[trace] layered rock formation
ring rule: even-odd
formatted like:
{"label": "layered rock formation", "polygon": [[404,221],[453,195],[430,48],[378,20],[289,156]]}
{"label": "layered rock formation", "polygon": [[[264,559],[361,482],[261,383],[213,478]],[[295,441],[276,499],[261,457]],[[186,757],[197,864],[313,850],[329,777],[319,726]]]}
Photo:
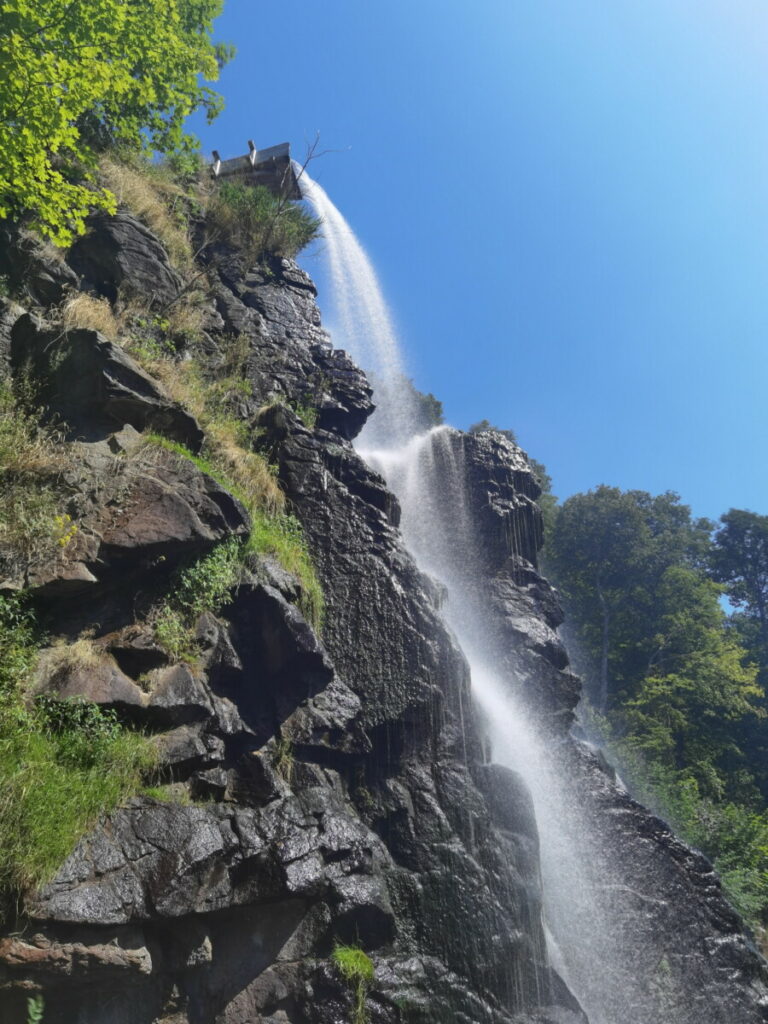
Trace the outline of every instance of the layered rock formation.
{"label": "layered rock formation", "polygon": [[[300,611],[301,585],[273,560],[252,557],[221,616],[202,614],[195,627],[199,654],[193,664],[175,663],[157,643],[143,616],[178,565],[248,531],[247,513],[236,497],[178,452],[143,443],[141,432],[150,429],[196,450],[203,437],[199,426],[126,352],[91,329],[64,330],[47,322],[40,281],[49,279],[43,252],[27,251],[27,310],[7,303],[4,310],[5,357],[14,372],[33,374],[48,415],[65,424],[78,461],[67,482],[78,535],[57,556],[4,583],[31,591],[56,633],[73,640],[87,631],[102,656],[99,663],[57,674],[53,686],[59,697],[83,695],[154,735],[170,802],[139,795],[100,822],[81,842],[48,884],[26,896],[0,942],[0,1016],[24,1024],[28,996],[44,995],[46,1024],[338,1022],[352,1020],[356,995],[329,959],[335,943],[360,944],[376,965],[364,1011],[371,1021],[579,1024],[585,1017],[547,961],[542,927],[536,827],[529,796],[512,772],[488,764],[471,705],[467,664],[439,616],[440,589],[418,571],[398,535],[398,502],[349,444],[373,409],[370,386],[344,353],[332,350],[321,328],[311,280],[289,260],[248,268],[237,253],[221,248],[210,261],[211,302],[194,356],[213,374],[234,334],[247,340],[246,371],[253,393],[241,403],[244,422],[259,422],[259,441],[278,467],[280,481],[306,532],[326,598],[325,626],[316,634]],[[69,257],[83,287],[107,297],[173,281],[161,244],[123,212],[112,222],[100,219]],[[291,409],[312,402],[318,422],[309,430]]]}
{"label": "layered rock formation", "polygon": [[[32,565],[2,585],[29,589],[57,632],[72,641],[88,630],[102,656],[97,664],[55,677],[56,693],[85,696],[154,735],[169,800],[139,795],[95,825],[45,887],[27,894],[0,938],[0,1020],[24,1024],[28,996],[44,995],[46,1024],[327,1024],[354,1021],[356,994],[332,964],[334,944],[360,944],[371,956],[376,971],[365,1001],[367,1018],[377,1024],[585,1024],[586,1016],[548,961],[542,923],[538,836],[530,795],[515,772],[489,762],[483,729],[473,708],[467,663],[440,615],[442,589],[418,570],[399,536],[399,502],[350,445],[374,407],[366,377],[323,335],[312,282],[292,261],[276,260],[255,268],[224,246],[209,254],[210,301],[194,355],[214,375],[235,335],[247,341],[246,371],[253,394],[242,399],[242,419],[254,426],[307,537],[326,597],[325,625],[318,634],[301,613],[301,584],[273,559],[252,557],[221,615],[201,614],[195,626],[199,655],[192,665],[174,661],[156,642],[144,614],[179,565],[249,531],[248,514],[237,498],[182,454],[142,443],[140,431],[151,429],[196,450],[203,430],[128,354],[92,330],[63,331],[45,321],[47,307],[77,285],[107,297],[151,287],[170,294],[179,286],[160,242],[124,211],[80,240],[63,269],[17,237],[6,237],[3,260],[26,307],[5,303],[0,321],[4,359],[16,373],[28,366],[41,383],[48,412],[67,422],[78,465],[67,481],[78,535],[54,560]],[[670,938],[669,973],[689,1001],[652,996],[625,1015],[618,995],[615,1020],[747,1024],[768,1020],[764,968],[706,865],[624,795],[594,757],[566,740],[562,754],[592,808],[596,830],[610,826],[625,849],[626,906],[650,933],[663,926]],[[482,539],[496,642],[509,675],[522,680],[543,722],[563,742],[579,692],[556,634],[560,614],[555,595],[534,568],[540,533],[536,482],[521,450],[492,434],[473,438],[454,433],[452,443],[461,446],[475,527]],[[293,410],[310,403],[318,415],[310,430]]]}

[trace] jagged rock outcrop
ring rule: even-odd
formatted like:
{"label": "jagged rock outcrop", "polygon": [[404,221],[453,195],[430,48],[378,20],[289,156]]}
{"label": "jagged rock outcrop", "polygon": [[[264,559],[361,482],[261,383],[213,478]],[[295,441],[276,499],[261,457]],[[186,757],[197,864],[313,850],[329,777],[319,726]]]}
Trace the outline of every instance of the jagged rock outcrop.
{"label": "jagged rock outcrop", "polygon": [[[326,593],[326,619],[321,639],[299,612],[299,583],[270,559],[253,558],[220,617],[205,613],[197,621],[195,665],[174,664],[145,622],[145,613],[182,560],[247,531],[247,514],[234,497],[180,454],[143,441],[137,431],[149,427],[195,446],[196,426],[124,352],[92,331],[51,331],[41,320],[12,311],[12,366],[33,365],[49,412],[66,422],[77,447],[77,467],[65,475],[78,536],[55,561],[27,567],[25,580],[58,632],[72,639],[88,630],[96,654],[87,667],[66,664],[43,677],[45,692],[86,696],[154,735],[171,804],[140,796],[101,821],[39,892],[30,893],[0,947],[0,1009],[4,1020],[24,1022],[27,995],[44,993],[47,1024],[251,1024],[338,1024],[351,1019],[354,993],[328,960],[335,942],[361,943],[376,964],[366,1008],[372,1023],[583,1024],[583,1013],[548,963],[542,927],[536,827],[524,786],[503,771],[507,797],[500,801],[471,706],[467,665],[439,615],[440,589],[418,571],[399,538],[397,501],[349,444],[373,408],[368,381],[343,353],[333,351],[322,331],[310,280],[289,260],[249,269],[236,254],[222,250],[209,266],[213,299],[197,354],[213,371],[234,334],[247,338],[245,366],[254,394],[241,402],[244,421],[257,422],[293,509],[302,522]],[[119,239],[135,228],[123,214],[101,221],[69,259],[91,286],[111,297],[118,287],[163,280],[164,256],[141,234],[141,252]],[[318,420],[310,430],[293,410],[310,404]],[[109,261],[93,256],[112,246]]]}
{"label": "jagged rock outcrop", "polygon": [[124,298],[137,297],[149,308],[169,303],[176,298],[183,286],[182,279],[172,266],[162,243],[143,223],[126,210],[121,209],[114,216],[98,214],[91,218],[88,232],[76,240],[67,257],[68,265],[83,279],[85,284],[113,302],[121,292]]}
{"label": "jagged rock outcrop", "polygon": [[[41,676],[45,692],[87,696],[152,734],[169,803],[141,794],[94,826],[48,883],[27,896],[0,939],[0,1019],[25,1024],[27,996],[44,994],[47,1024],[340,1024],[353,1020],[354,995],[330,959],[335,942],[361,944],[376,968],[366,1001],[370,1024],[586,1024],[586,1016],[549,961],[543,926],[539,839],[531,797],[517,773],[488,761],[484,729],[473,706],[467,662],[440,614],[444,589],[418,570],[401,539],[399,502],[350,444],[373,409],[371,386],[347,356],[331,349],[321,327],[312,282],[292,261],[273,259],[254,269],[223,243],[205,251],[212,292],[195,354],[214,375],[234,338],[245,339],[244,369],[253,390],[239,407],[274,462],[292,510],[301,522],[323,586],[327,610],[321,636],[301,612],[301,584],[272,558],[252,556],[219,616],[204,611],[195,621],[195,659],[171,659],[146,618],[178,564],[248,532],[248,514],[237,498],[183,455],[140,438],[147,427],[196,447],[201,428],[121,349],[90,330],[63,332],[9,304],[1,310],[0,337],[10,337],[12,366],[32,365],[49,411],[68,424],[77,459],[64,480],[77,536],[55,560],[27,566],[22,578],[4,583],[30,588],[57,633],[71,640],[87,631],[95,654],[87,666],[66,664]],[[445,452],[463,468],[468,521],[483,543],[482,584],[490,601],[489,627],[502,671],[517,682],[590,796],[596,829],[610,828],[631,848],[625,861],[647,928],[681,928],[680,955],[669,970],[677,978],[690,965],[688,1016],[630,1016],[621,1008],[616,1021],[721,1024],[702,1005],[734,1006],[729,1024],[758,1024],[763,968],[704,865],[622,792],[595,760],[566,738],[579,690],[556,632],[560,617],[557,599],[534,565],[541,534],[537,487],[524,453],[501,437],[444,432]],[[101,218],[68,257],[88,286],[113,299],[119,289],[169,301],[181,287],[158,240],[127,213]],[[298,413],[308,405],[317,413],[311,429]],[[26,292],[43,307],[41,290]],[[465,582],[477,587],[475,566]]]}
{"label": "jagged rock outcrop", "polygon": [[13,368],[19,374],[25,374],[37,384],[39,402],[50,414],[65,424],[72,437],[85,440],[99,439],[127,424],[139,430],[152,429],[198,452],[204,434],[192,415],[171,400],[160,383],[154,380],[120,347],[93,330],[81,329],[65,331],[47,326],[34,316],[23,314],[12,326],[10,355]]}

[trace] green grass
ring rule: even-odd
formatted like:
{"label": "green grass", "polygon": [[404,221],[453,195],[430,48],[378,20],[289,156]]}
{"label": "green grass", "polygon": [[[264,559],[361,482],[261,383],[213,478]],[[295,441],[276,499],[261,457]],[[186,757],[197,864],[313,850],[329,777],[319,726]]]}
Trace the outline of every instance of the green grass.
{"label": "green grass", "polygon": [[0,891],[8,895],[38,886],[48,880],[103,813],[108,812],[141,787],[143,777],[155,764],[154,749],[147,737],[120,727],[113,714],[104,713],[92,702],[45,697],[30,705],[24,699],[25,686],[36,665],[39,646],[45,641],[27,601],[18,597],[0,597],[0,779]]}
{"label": "green grass", "polygon": [[267,188],[234,182],[224,182],[219,186],[208,207],[208,223],[213,232],[245,250],[250,257],[257,258],[267,253],[294,257],[319,235],[321,222],[298,204],[275,196]]}
{"label": "green grass", "polygon": [[282,513],[271,516],[258,512],[252,516],[252,529],[244,549],[244,554],[272,555],[289,572],[296,576],[301,584],[301,592],[298,603],[303,614],[318,632],[322,629],[325,608],[323,591],[308,549],[302,528],[297,519],[290,514]]}
{"label": "green grass", "polygon": [[73,538],[76,528],[63,508],[65,502],[58,477],[66,467],[68,450],[51,431],[45,431],[38,426],[36,414],[14,392],[9,381],[0,379],[0,488],[2,495],[0,506],[0,573],[14,577],[22,576],[33,562],[54,557]]}
{"label": "green grass", "polygon": [[84,750],[82,740],[71,730],[56,734],[30,726],[28,719],[7,717],[0,730],[0,771],[3,781],[0,804],[0,888],[13,893],[37,886],[50,879],[74,848],[77,842],[96,822],[101,815],[112,810],[140,788],[143,775],[155,764],[152,749],[145,736],[122,729],[115,735],[90,745],[90,756],[79,764],[74,755]]}
{"label": "green grass", "polygon": [[194,662],[197,655],[194,633],[194,626],[198,616],[206,610],[216,614],[226,602],[233,587],[237,584],[242,568],[242,542],[233,539],[217,546],[213,551],[175,573],[170,592],[165,600],[155,611],[153,618],[154,633],[157,640],[170,656],[178,661]]}
{"label": "green grass", "polygon": [[362,949],[357,946],[336,944],[330,959],[351,990],[354,999],[353,1024],[367,1024],[368,1016],[366,1008],[366,997],[368,989],[374,977],[374,966],[372,961]]}

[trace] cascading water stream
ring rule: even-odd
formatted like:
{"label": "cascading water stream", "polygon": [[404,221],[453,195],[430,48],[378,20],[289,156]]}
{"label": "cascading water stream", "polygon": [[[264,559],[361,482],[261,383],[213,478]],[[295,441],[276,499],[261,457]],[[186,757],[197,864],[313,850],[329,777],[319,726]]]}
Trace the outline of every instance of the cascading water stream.
{"label": "cascading water stream", "polygon": [[333,294],[335,319],[333,335],[338,347],[344,347],[360,366],[366,370],[376,389],[377,412],[369,421],[361,436],[367,444],[388,445],[404,443],[414,433],[415,411],[412,400],[403,385],[405,378],[404,366],[392,320],[371,262],[349,225],[319,184],[313,181],[305,169],[293,163],[304,196],[321,219]]}
{"label": "cascading water stream", "polygon": [[471,669],[473,697],[488,718],[495,760],[521,773],[533,796],[540,836],[545,918],[559,965],[593,1024],[615,1024],[627,997],[607,992],[599,960],[623,955],[616,928],[603,927],[611,910],[604,899],[605,886],[590,875],[590,867],[605,860],[574,805],[574,798],[545,739],[539,735],[513,681],[500,678],[492,666],[497,663],[485,628],[488,615],[477,580],[482,579],[475,527],[467,496],[460,448],[450,442],[454,431],[444,426],[414,437],[415,411],[409,389],[403,387],[404,368],[392,322],[371,263],[349,226],[324,191],[303,172],[300,187],[322,220],[337,326],[333,335],[372,376],[377,409],[355,445],[362,456],[383,476],[401,503],[403,538],[420,568],[444,584],[448,593],[444,614],[461,645]]}

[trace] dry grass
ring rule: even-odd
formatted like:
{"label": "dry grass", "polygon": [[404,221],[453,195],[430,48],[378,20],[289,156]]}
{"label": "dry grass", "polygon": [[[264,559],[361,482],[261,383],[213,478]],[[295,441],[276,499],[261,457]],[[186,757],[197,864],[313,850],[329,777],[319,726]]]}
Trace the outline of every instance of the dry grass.
{"label": "dry grass", "polygon": [[193,292],[185,294],[166,309],[165,314],[168,324],[168,331],[172,337],[189,340],[199,339],[201,334],[204,315],[202,303],[203,296],[201,292]]}
{"label": "dry grass", "polygon": [[0,479],[7,476],[44,475],[50,476],[65,468],[67,462],[63,446],[54,432],[40,428],[36,418],[15,395],[9,380],[0,380]]}
{"label": "dry grass", "polygon": [[0,504],[0,574],[10,579],[21,577],[32,563],[56,556],[76,534],[76,527],[66,512],[59,479],[63,471],[71,466],[72,448],[60,441],[54,432],[40,428],[34,415],[16,398],[9,381],[0,381]]}
{"label": "dry grass", "polygon": [[65,255],[66,249],[53,244],[50,240],[45,238],[35,231],[28,228],[20,228],[20,237],[34,245],[38,254],[48,261],[54,261],[61,264],[65,263]]}
{"label": "dry grass", "polygon": [[139,167],[117,162],[106,157],[100,164],[101,178],[104,184],[116,197],[119,203],[124,205],[150,228],[163,243],[173,263],[183,272],[188,272],[194,264],[192,248],[181,211],[185,193],[163,168],[150,166]]}
{"label": "dry grass", "polygon": [[64,328],[68,330],[83,328],[97,331],[113,342],[118,340],[120,333],[120,325],[112,310],[110,303],[106,299],[93,297],[84,293],[79,293],[66,301],[61,308],[61,322]]}

